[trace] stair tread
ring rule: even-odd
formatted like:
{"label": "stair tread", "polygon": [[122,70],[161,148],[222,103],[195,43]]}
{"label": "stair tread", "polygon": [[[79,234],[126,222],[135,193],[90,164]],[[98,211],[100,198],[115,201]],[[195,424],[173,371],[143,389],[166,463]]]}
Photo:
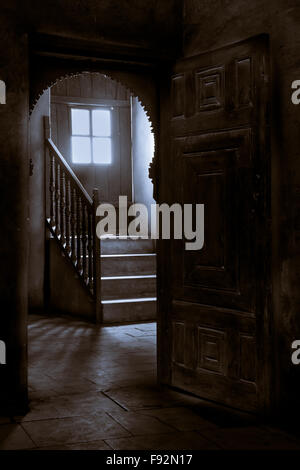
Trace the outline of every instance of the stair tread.
{"label": "stair tread", "polygon": [[146,256],[146,257],[150,256],[151,257],[155,257],[156,255],[156,253],[123,253],[125,254],[119,253],[121,254],[101,254],[101,258],[120,257],[142,257]]}
{"label": "stair tread", "polygon": [[106,239],[102,240],[101,245],[101,255],[115,255],[138,254],[155,254],[155,249],[153,244],[153,240],[149,239],[141,239],[119,238],[113,239]]}
{"label": "stair tread", "polygon": [[146,297],[142,298],[129,298],[118,299],[102,300],[101,303],[104,304],[109,304],[128,303],[147,302],[156,302],[157,298],[155,297]]}
{"label": "stair tread", "polygon": [[149,237],[145,237],[137,236],[131,235],[133,236],[117,235],[110,235],[108,236],[104,235],[103,237],[103,235],[100,237],[101,241],[106,240],[148,240],[151,238]]}
{"label": "stair tread", "polygon": [[[101,254],[101,258],[115,258],[119,257],[123,258],[130,257],[154,257],[157,255],[154,253],[133,253],[135,254],[129,253],[120,254],[122,253],[118,254]],[[87,253],[86,258],[89,258],[89,256]],[[81,255],[81,258],[83,258],[83,255]]]}
{"label": "stair tread", "polygon": [[101,277],[101,280],[116,280],[135,279],[152,279],[156,278],[156,274],[146,274],[144,275],[133,275],[115,276],[105,276]]}

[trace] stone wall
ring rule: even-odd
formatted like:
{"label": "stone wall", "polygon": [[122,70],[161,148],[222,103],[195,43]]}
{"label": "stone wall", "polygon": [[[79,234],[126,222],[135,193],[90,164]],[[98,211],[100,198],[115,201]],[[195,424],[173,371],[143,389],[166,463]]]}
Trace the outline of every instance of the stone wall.
{"label": "stone wall", "polygon": [[29,157],[28,153],[29,111],[29,56],[28,37],[33,33],[43,33],[93,41],[105,42],[108,48],[121,42],[130,48],[135,44],[141,44],[153,52],[163,49],[173,49],[175,44],[181,41],[180,0],[171,0],[160,2],[153,0],[135,0],[118,2],[90,0],[81,1],[77,0],[46,0],[42,2],[34,0],[21,1],[11,0],[0,5],[0,79],[5,81],[7,88],[7,99],[5,105],[0,105],[0,146],[1,150],[0,167],[1,198],[0,209],[1,224],[0,241],[0,287],[1,303],[0,340],[5,341],[7,352],[7,365],[0,365],[0,406],[6,414],[11,408],[14,413],[25,411],[27,403],[27,330],[29,230]]}

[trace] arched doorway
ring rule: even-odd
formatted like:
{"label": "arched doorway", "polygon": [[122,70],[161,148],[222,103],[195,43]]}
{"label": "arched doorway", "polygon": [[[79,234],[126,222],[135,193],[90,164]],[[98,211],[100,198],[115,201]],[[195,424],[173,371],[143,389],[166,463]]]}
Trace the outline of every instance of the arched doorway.
{"label": "arched doorway", "polygon": [[[78,75],[57,81],[41,95],[31,114],[31,165],[30,188],[30,261],[29,284],[30,291],[29,306],[33,315],[29,315],[29,393],[30,405],[33,410],[40,406],[40,400],[53,419],[58,419],[61,411],[53,413],[47,410],[54,402],[57,409],[64,403],[71,408],[70,416],[84,413],[85,407],[108,411],[116,408],[113,396],[105,398],[104,391],[110,387],[125,386],[154,386],[156,379],[156,327],[155,316],[145,317],[148,306],[152,304],[151,315],[156,312],[156,298],[131,298],[129,291],[124,302],[109,297],[103,309],[110,307],[110,325],[94,326],[90,322],[88,302],[74,279],[64,284],[67,273],[75,275],[61,263],[65,256],[58,249],[57,241],[47,224],[47,214],[49,183],[47,176],[47,152],[45,153],[45,134],[50,133],[51,139],[74,173],[92,196],[96,176],[91,167],[85,175],[82,166],[77,167],[72,155],[72,109],[87,111],[91,114],[89,121],[93,127],[93,111],[110,109],[116,113],[110,120],[117,121],[119,135],[116,144],[120,146],[120,139],[127,140],[129,135],[127,162],[130,166],[130,187],[127,194],[133,201],[151,204],[153,187],[148,175],[148,168],[153,155],[154,143],[150,122],[139,99],[123,86],[104,75],[84,73],[83,79],[94,83],[94,92],[100,93],[100,88],[104,86],[106,97],[84,96],[85,100],[79,102],[75,89],[82,76]],[[132,251],[132,244],[126,252],[110,252],[115,240],[111,240],[102,253],[102,284],[108,283],[106,295],[115,290],[112,277],[120,278],[116,282],[125,282],[132,293],[144,277],[143,290],[147,282],[155,283],[155,248],[150,252],[145,252],[143,246],[138,248],[139,252]],[[67,316],[69,307],[74,308],[75,302],[84,315]],[[103,200],[113,202],[108,191],[99,194]],[[92,139],[97,137],[90,128],[84,138]],[[116,180],[111,179],[111,186],[120,182],[121,169]],[[127,316],[133,313],[135,303],[137,318],[131,319]],[[116,94],[109,103],[108,91]],[[107,167],[103,180],[108,177]],[[45,303],[48,308],[45,315]],[[42,128],[46,121],[46,129]]]}
{"label": "arched doorway", "polygon": [[[30,239],[29,303],[30,312],[53,308],[61,312],[89,319],[93,318],[92,308],[80,286],[75,285],[71,271],[64,272],[58,252],[54,255],[51,241],[54,236],[60,244],[65,257],[73,261],[73,266],[77,271],[77,276],[82,277],[86,285],[92,290],[91,284],[96,281],[91,273],[93,269],[89,251],[91,241],[86,238],[79,249],[80,255],[78,259],[78,238],[74,231],[72,242],[72,220],[77,217],[78,208],[72,214],[73,206],[71,188],[65,163],[69,168],[88,197],[92,198],[94,188],[98,188],[99,202],[111,203],[118,209],[118,198],[125,195],[129,203],[142,203],[149,208],[154,201],[152,184],[148,176],[149,166],[154,154],[154,140],[151,124],[139,99],[125,86],[103,74],[85,72],[61,79],[44,92],[36,104],[31,116],[31,154],[30,217],[31,234]],[[116,241],[108,246],[104,240],[101,255],[101,275],[104,322],[153,320],[156,315],[156,300],[155,247],[152,240],[120,241],[118,237]],[[43,121],[48,116],[47,131],[53,144],[65,162],[64,169],[54,169],[44,154],[45,147]],[[55,211],[63,222],[65,233],[49,231],[49,207],[52,203],[57,205]],[[62,284],[70,295],[61,295]],[[77,224],[90,224],[82,219]],[[57,178],[59,187],[52,186]],[[105,127],[101,137],[101,125]],[[99,148],[103,143],[109,147]],[[46,242],[43,236],[46,227]]]}

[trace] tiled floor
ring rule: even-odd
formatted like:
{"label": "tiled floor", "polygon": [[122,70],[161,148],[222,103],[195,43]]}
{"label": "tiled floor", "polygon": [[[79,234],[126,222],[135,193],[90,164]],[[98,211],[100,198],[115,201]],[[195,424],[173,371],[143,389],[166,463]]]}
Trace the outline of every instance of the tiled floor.
{"label": "tiled floor", "polygon": [[240,413],[234,413],[228,410],[171,390],[161,390],[156,385],[155,379],[156,373],[155,324],[151,323],[100,328],[83,322],[62,318],[51,318],[32,315],[29,326],[29,368],[30,412],[25,416],[17,416],[10,418],[0,418],[0,449],[97,449],[101,450],[122,449],[180,450],[203,449],[300,449],[300,440],[280,431],[258,424],[253,417]]}

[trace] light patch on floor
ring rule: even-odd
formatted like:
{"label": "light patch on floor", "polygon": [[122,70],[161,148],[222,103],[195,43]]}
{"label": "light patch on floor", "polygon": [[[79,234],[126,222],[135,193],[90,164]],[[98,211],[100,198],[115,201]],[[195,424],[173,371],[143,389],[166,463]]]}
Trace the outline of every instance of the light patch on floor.
{"label": "light patch on floor", "polygon": [[258,423],[255,418],[243,413],[235,412],[173,390],[159,387],[156,382],[156,323],[101,327],[60,317],[31,316],[29,323],[29,383],[30,411],[24,416],[0,418],[0,449],[18,449],[119,450],[144,449],[157,450],[161,449],[180,450],[203,449],[300,449],[300,441],[285,433]]}

